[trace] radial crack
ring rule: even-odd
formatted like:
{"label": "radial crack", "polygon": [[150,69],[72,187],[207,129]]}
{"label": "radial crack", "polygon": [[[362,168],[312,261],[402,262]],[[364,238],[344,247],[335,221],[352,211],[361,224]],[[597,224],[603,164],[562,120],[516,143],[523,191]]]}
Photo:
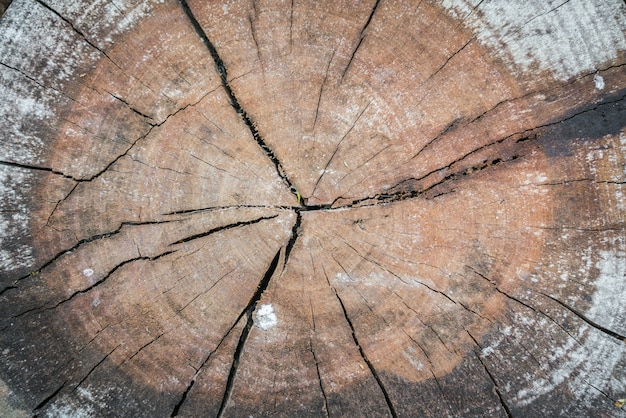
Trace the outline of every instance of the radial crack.
{"label": "radial crack", "polygon": [[84,378],[80,380],[80,381],[74,388],[75,391],[82,383],[86,381],[91,374],[115,351],[122,345],[120,344],[115,347],[108,353],[86,374]]}
{"label": "radial crack", "polygon": [[365,37],[366,33],[365,33],[368,27],[371,22],[381,0],[377,0],[372,8],[369,16],[359,35],[359,40],[356,46],[353,50],[351,54],[350,58],[343,72],[340,80],[342,81],[350,68],[354,58],[362,43]]}
{"label": "radial crack", "polygon": [[322,96],[325,84],[327,80],[330,67],[333,59],[337,49],[333,49],[332,53],[326,68],[324,77],[320,86],[317,103],[313,126],[312,131],[315,132],[316,125],[318,118]]}
{"label": "radial crack", "polygon": [[246,221],[242,221],[238,222],[217,227],[205,232],[197,234],[192,235],[169,244],[171,246],[187,242],[208,236],[215,233],[226,230],[236,228],[242,226],[250,225],[258,223],[262,221],[276,218],[279,215],[272,215],[274,216],[262,217],[257,219]]}
{"label": "radial crack", "polygon": [[[482,366],[493,385],[496,393],[499,399],[500,403],[506,414],[508,418],[512,418],[511,410],[510,409],[504,398],[501,390],[493,375],[489,370],[484,362],[477,352],[473,351],[476,357]],[[477,341],[470,332],[466,330],[467,333],[474,342],[479,349],[481,348]]]}
{"label": "radial crack", "polygon": [[[70,248],[63,250],[58,253],[35,270],[30,273],[15,280],[9,288],[17,288],[15,285],[21,281],[29,277],[37,275],[43,270],[55,262],[64,255],[74,251],[83,245],[94,241],[110,237],[119,234],[122,229],[127,226],[133,226],[152,225],[176,222],[180,222],[179,218],[171,220],[138,222],[122,222],[118,228],[112,231],[100,234],[79,240],[75,245]],[[0,295],[9,289],[7,287],[0,292]]]}
{"label": "radial crack", "polygon": [[268,286],[271,279],[276,271],[282,250],[282,248],[277,252],[269,266],[263,278],[259,283],[255,292],[240,316],[247,315],[247,322],[240,336],[239,341],[235,350],[225,389],[217,416],[218,418],[222,416],[231,394],[239,363],[248,337],[253,325],[253,314],[257,303]]}
{"label": "radial crack", "polygon": [[296,196],[296,188],[290,180],[275,153],[266,143],[258,131],[256,125],[240,104],[228,81],[228,76],[226,67],[217,50],[196,18],[188,5],[186,0],[179,0],[180,4],[193,27],[212,57],[217,71],[222,81],[222,85],[228,96],[232,107],[240,116],[250,132],[253,138],[266,156],[274,165],[278,175],[294,196]]}
{"label": "radial crack", "polygon": [[64,388],[67,383],[67,380],[62,383],[60,387],[58,388],[51,394],[41,401],[38,405],[33,408],[33,412],[37,411],[41,409],[53,399],[57,396],[60,391]]}
{"label": "radial crack", "polygon": [[347,131],[342,137],[337,144],[333,153],[328,160],[313,189],[311,195],[314,195],[317,188],[320,182],[341,146],[341,145],[344,140],[350,133],[354,128],[365,112],[368,109],[371,102],[366,105],[358,115],[350,127]]}
{"label": "radial crack", "polygon": [[138,257],[123,261],[114,267],[102,278],[86,288],[76,291],[66,298],[58,302],[54,305],[46,308],[42,307],[31,309],[15,316],[15,318],[22,316],[29,312],[42,310],[46,311],[55,309],[64,304],[70,301],[79,295],[90,291],[102,284],[116,271],[122,267],[133,262],[143,260],[154,261],[165,256],[177,252],[175,251],[167,251],[156,256],[150,257],[142,256],[144,257]]}
{"label": "radial crack", "polygon": [[336,289],[331,286],[332,289],[342,309],[344,317],[351,331],[353,340],[364,362],[365,362],[383,394],[389,411],[394,418],[398,416],[388,393],[377,371],[372,363],[368,358],[359,342],[352,322],[348,315],[347,311],[343,302]]}
{"label": "radial crack", "polygon": [[539,293],[548,298],[552,300],[565,308],[571,312],[589,325],[598,330],[616,339],[626,342],[626,337],[601,325],[594,321],[589,318],[581,312],[565,303],[554,297],[541,292]]}
{"label": "radial crack", "polygon": [[36,166],[32,165],[14,162],[8,161],[0,161],[0,165],[30,170],[43,171],[52,173],[61,177],[75,181],[80,182],[81,180],[57,170],[47,167]]}

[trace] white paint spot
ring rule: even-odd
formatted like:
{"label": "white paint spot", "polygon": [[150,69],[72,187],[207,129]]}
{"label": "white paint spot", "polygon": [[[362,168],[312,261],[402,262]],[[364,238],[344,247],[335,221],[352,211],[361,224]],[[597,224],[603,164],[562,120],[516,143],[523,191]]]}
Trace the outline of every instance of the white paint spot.
{"label": "white paint spot", "polygon": [[600,90],[604,89],[605,85],[603,78],[599,73],[596,73],[593,78],[593,79],[596,89]]}
{"label": "white paint spot", "polygon": [[93,269],[89,268],[83,270],[83,275],[88,278],[92,276],[93,276],[94,272]]}
{"label": "white paint spot", "polygon": [[260,306],[256,314],[256,320],[255,325],[263,330],[267,330],[272,328],[277,325],[277,317],[271,304],[265,304]]}
{"label": "white paint spot", "polygon": [[452,16],[463,21],[465,25],[472,29],[480,43],[490,48],[504,60],[516,71],[537,73],[537,69],[551,71],[556,79],[567,79],[582,72],[594,70],[600,65],[617,57],[617,52],[626,49],[626,5],[620,0],[587,1],[583,0],[564,2],[560,0],[551,0],[532,2],[512,2],[508,0],[497,0],[481,2],[477,0],[444,0],[442,4]]}
{"label": "white paint spot", "polygon": [[92,303],[92,306],[95,307],[99,306],[99,305],[101,302],[99,298],[100,297],[95,297]]}
{"label": "white paint spot", "polygon": [[222,6],[223,14],[226,15],[228,14],[228,4],[223,4]]}

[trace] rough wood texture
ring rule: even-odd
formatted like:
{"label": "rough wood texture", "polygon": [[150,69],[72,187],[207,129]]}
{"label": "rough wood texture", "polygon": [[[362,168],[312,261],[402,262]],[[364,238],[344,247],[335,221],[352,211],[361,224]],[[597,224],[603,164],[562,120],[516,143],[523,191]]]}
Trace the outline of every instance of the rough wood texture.
{"label": "rough wood texture", "polygon": [[626,398],[626,199],[626,3],[619,0],[513,2],[506,0],[237,1],[14,0],[0,21],[0,343],[0,406],[8,416],[526,416],[626,416],[619,399]]}

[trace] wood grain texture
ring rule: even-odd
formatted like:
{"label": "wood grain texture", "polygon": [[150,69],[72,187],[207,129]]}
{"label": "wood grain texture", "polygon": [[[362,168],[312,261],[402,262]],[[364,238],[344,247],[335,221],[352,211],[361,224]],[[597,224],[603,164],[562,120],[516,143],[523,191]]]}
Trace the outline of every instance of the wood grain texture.
{"label": "wood grain texture", "polygon": [[14,0],[0,20],[0,194],[0,406],[10,416],[575,416],[625,417],[619,401],[626,397],[626,202],[626,4],[622,1],[550,1],[526,4],[496,0],[249,1],[219,2],[157,0],[115,1]]}

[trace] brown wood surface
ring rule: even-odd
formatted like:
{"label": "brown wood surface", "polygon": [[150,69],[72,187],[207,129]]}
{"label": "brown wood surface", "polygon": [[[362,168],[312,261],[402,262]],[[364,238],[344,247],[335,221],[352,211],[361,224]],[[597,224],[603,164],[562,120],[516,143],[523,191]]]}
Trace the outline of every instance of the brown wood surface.
{"label": "brown wood surface", "polygon": [[14,0],[0,20],[0,416],[435,416],[588,416],[623,417],[626,394],[626,99],[626,2],[617,0],[518,2],[500,0],[242,1],[112,1]]}

